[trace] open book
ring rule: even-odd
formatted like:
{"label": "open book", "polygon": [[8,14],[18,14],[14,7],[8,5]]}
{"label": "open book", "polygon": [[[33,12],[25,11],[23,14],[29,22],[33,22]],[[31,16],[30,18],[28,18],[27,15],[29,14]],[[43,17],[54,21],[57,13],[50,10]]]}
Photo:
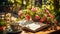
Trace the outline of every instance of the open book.
{"label": "open book", "polygon": [[27,24],[26,27],[32,29],[30,30],[35,30],[41,27],[41,25],[34,23],[30,23],[32,24]]}

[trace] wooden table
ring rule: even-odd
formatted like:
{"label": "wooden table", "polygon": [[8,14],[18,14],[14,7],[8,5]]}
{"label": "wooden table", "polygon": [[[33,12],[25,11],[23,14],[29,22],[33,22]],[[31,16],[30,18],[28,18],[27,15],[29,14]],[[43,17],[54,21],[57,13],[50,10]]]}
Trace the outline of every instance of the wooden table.
{"label": "wooden table", "polygon": [[[57,31],[55,30],[46,30],[48,29],[41,31],[35,33],[23,31],[22,32],[21,34],[48,34],[52,32]],[[60,30],[60,27],[58,25],[57,28],[58,29],[56,30]]]}
{"label": "wooden table", "polygon": [[[20,34],[48,34],[52,32],[57,31],[55,30],[47,30],[50,28],[43,30],[35,33],[29,32],[27,30],[27,32],[23,30]],[[57,26],[57,30],[58,30],[60,30],[60,26]],[[4,32],[4,34],[5,34],[5,33]]]}

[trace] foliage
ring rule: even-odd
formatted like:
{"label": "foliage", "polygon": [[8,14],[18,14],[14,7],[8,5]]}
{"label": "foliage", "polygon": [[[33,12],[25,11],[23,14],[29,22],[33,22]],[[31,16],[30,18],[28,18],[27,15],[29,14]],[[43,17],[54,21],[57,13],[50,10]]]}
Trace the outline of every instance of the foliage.
{"label": "foliage", "polygon": [[[46,16],[46,18],[48,18],[46,13],[44,9],[45,6],[53,16],[54,14],[54,16],[59,14],[60,12],[56,11],[54,11],[54,7],[55,9],[54,4],[54,0],[46,0],[46,5],[42,4],[42,8],[38,7],[35,7],[34,4],[35,1],[33,0],[34,1],[30,0],[29,1],[27,0],[7,0],[3,2],[0,4],[6,6],[4,5],[7,5],[10,10],[9,11],[11,10],[11,12],[18,12],[21,8],[23,13],[21,17],[22,19],[27,17],[26,16],[28,13],[32,19],[33,18],[37,15],[41,18],[39,19],[42,19],[42,17]],[[51,17],[52,20],[50,21],[53,21],[53,19]],[[60,0],[59,3],[60,5]],[[49,13],[48,15],[50,15]],[[3,6],[2,7],[4,8]],[[5,8],[5,9],[6,9],[7,8]],[[7,10],[7,12],[8,12],[8,11]],[[20,17],[20,16],[19,15],[19,17]],[[58,16],[57,15],[57,17],[58,17]]]}
{"label": "foliage", "polygon": [[5,20],[4,22],[1,18],[0,21],[0,26],[5,26],[6,25]]}
{"label": "foliage", "polygon": [[[20,17],[20,18],[24,19],[25,17],[26,20],[30,20],[30,19],[34,21],[41,22],[45,22],[49,21],[53,23],[54,19],[55,19],[55,15],[51,13],[50,13],[49,9],[46,8],[46,7],[42,9],[43,8],[36,7],[34,7],[30,9],[21,10],[18,12]],[[21,17],[24,16],[24,18]],[[22,12],[21,13],[21,11],[22,11]]]}

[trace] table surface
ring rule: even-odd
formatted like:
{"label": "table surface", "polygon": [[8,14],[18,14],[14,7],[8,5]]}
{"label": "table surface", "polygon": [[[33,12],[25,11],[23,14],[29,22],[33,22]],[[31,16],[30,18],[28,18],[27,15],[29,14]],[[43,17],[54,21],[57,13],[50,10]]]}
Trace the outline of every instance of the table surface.
{"label": "table surface", "polygon": [[[56,31],[56,30],[47,30],[47,29],[45,30],[34,33],[31,32],[22,31],[22,33],[19,34],[47,34]],[[57,26],[57,30],[60,30],[60,26]],[[49,28],[48,29],[49,29]]]}
{"label": "table surface", "polygon": [[[52,32],[57,31],[55,30],[50,30],[50,28],[47,28],[47,29],[34,33],[26,31],[23,30],[20,34],[48,34]],[[60,30],[60,26],[57,26],[57,30],[59,30]],[[5,34],[5,33],[4,32],[4,34]]]}

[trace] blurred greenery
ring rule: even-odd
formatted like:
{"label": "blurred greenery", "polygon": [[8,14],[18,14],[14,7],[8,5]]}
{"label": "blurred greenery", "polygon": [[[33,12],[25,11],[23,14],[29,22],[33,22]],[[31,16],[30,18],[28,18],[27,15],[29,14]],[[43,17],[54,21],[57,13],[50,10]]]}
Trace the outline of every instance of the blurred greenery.
{"label": "blurred greenery", "polygon": [[[22,10],[26,10],[27,13],[30,13],[29,9],[31,9],[32,7],[36,7],[36,6],[39,7],[46,5],[47,8],[48,8],[51,14],[54,14],[57,20],[60,21],[60,8],[59,7],[60,7],[60,0],[43,0],[40,2],[40,0],[37,0],[37,2],[35,0],[32,1],[32,0],[0,0],[0,8],[3,13],[3,11],[7,13],[7,12],[11,12],[12,13],[14,12],[14,13],[17,13],[20,10],[22,9]],[[39,9],[38,11],[41,11],[40,8]],[[39,4],[41,4],[42,3],[42,5],[41,6]],[[36,6],[35,6],[35,3],[36,3]],[[39,6],[37,6],[38,4]],[[44,8],[43,6],[42,8]],[[7,8],[8,8],[8,9]],[[32,13],[31,14],[32,14]],[[2,22],[2,21],[1,22]]]}
{"label": "blurred greenery", "polygon": [[0,21],[0,26],[5,26],[6,25],[5,20],[4,22],[1,18]]}

